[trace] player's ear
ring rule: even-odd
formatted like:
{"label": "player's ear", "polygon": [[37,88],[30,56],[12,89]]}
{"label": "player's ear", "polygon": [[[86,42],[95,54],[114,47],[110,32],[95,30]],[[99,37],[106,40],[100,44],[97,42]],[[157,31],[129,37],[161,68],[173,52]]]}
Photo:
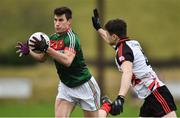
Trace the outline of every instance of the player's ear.
{"label": "player's ear", "polygon": [[68,25],[71,26],[72,22],[72,18],[71,17],[68,21]]}
{"label": "player's ear", "polygon": [[119,37],[115,34],[112,34],[111,36],[113,41],[114,40],[115,40]]}

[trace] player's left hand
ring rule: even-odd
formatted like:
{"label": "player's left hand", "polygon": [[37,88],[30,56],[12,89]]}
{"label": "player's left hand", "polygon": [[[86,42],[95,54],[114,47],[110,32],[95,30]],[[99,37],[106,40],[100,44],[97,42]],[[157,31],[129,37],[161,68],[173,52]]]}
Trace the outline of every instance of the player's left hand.
{"label": "player's left hand", "polygon": [[35,48],[31,50],[33,51],[37,51],[46,52],[49,46],[46,42],[46,41],[42,35],[40,35],[41,39],[42,40],[39,40],[35,37],[31,37],[35,40],[30,40],[30,42],[33,43],[28,45],[32,47]]}
{"label": "player's left hand", "polygon": [[100,20],[99,16],[98,11],[99,10],[95,9],[93,11],[94,16],[92,16],[92,22],[95,29],[97,30],[101,28]]}
{"label": "player's left hand", "polygon": [[18,42],[16,46],[17,50],[16,53],[19,53],[19,57],[21,57],[23,55],[28,55],[30,51],[29,52],[29,47],[27,42],[23,43],[24,42]]}
{"label": "player's left hand", "polygon": [[110,114],[113,115],[117,115],[123,112],[123,111],[124,97],[120,95],[118,95],[115,101],[112,103],[111,108]]}

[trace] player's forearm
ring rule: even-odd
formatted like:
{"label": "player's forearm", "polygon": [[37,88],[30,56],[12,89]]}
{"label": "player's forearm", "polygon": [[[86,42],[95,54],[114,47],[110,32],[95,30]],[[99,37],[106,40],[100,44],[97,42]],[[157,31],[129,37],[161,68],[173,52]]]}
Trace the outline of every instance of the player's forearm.
{"label": "player's forearm", "polygon": [[127,93],[129,89],[131,84],[132,74],[133,73],[132,68],[132,62],[128,61],[126,61],[122,63],[121,67],[122,71],[123,71],[121,80],[121,84],[119,92],[119,95],[126,96]]}
{"label": "player's forearm", "polygon": [[74,59],[69,58],[68,55],[64,54],[65,53],[61,53],[51,48],[48,48],[47,52],[49,56],[50,56],[58,62],[62,64],[67,67],[69,67],[71,64],[73,60]]}
{"label": "player's forearm", "polygon": [[120,85],[119,95],[126,96],[127,93],[129,89],[131,84],[132,72],[131,71],[127,72],[129,71],[125,72],[123,72],[121,80],[121,85],[120,83],[121,87]]}
{"label": "player's forearm", "polygon": [[98,32],[101,37],[106,43],[110,44],[109,37],[107,33],[104,29],[100,28],[99,30],[98,28]]}
{"label": "player's forearm", "polygon": [[45,53],[39,53],[39,54],[34,52],[30,50],[30,53],[29,53],[31,57],[38,61],[43,62],[47,59],[46,58]]}

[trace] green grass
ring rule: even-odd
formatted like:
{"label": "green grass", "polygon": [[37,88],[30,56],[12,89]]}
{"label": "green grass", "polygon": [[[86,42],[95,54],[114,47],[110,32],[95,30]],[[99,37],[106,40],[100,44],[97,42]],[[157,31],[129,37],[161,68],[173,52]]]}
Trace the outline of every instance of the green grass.
{"label": "green grass", "polygon": [[[22,116],[23,117],[27,116],[30,117],[36,116],[37,117],[50,117],[54,116],[54,102],[57,91],[58,78],[56,72],[55,68],[51,63],[47,63],[45,64],[40,64],[36,66],[18,67],[0,67],[0,78],[25,78],[29,79],[32,83],[33,91],[32,96],[28,99],[23,100],[19,99],[18,100],[14,99],[0,99],[0,117],[10,117],[14,116],[18,117]],[[113,100],[116,96],[118,92],[121,73],[115,68],[106,68],[104,74],[104,80],[105,88],[103,88],[103,89],[108,96]],[[128,116],[132,116],[134,117],[138,116],[139,112],[139,109],[141,105],[141,102],[137,101],[136,101],[128,96],[125,103],[124,108],[124,113],[120,115],[124,117]],[[180,68],[169,68],[167,69],[156,69],[159,75],[165,79],[167,80],[170,79],[179,79],[180,77]],[[81,117],[83,114],[79,107],[78,106],[72,114],[72,116]],[[96,79],[97,79],[97,71],[95,67],[91,66],[89,66],[90,70]],[[179,110],[180,108],[180,103],[177,99],[177,106]],[[177,111],[178,116],[180,116],[180,110]]]}
{"label": "green grass", "polygon": [[[54,105],[52,104],[32,104],[28,105],[18,104],[9,105],[11,104],[7,105],[1,105],[0,110],[0,117],[53,117],[54,115]],[[138,114],[138,108],[130,106],[126,106],[125,108],[124,106],[124,113],[120,116],[137,116]],[[76,108],[71,115],[73,117],[82,117],[83,115],[83,113],[81,109],[79,108],[81,107],[76,107]]]}
{"label": "green grass", "polygon": [[[15,104],[1,105],[0,110],[0,117],[54,117],[54,104],[45,103],[43,104]],[[125,104],[124,107],[124,111],[123,113],[118,116],[120,117],[138,117],[139,111],[139,106],[136,106],[132,104]],[[71,115],[71,117],[83,117],[83,113],[80,107],[76,107],[76,108]],[[177,110],[177,116],[180,116],[180,110]],[[178,109],[180,109],[180,106],[178,106]],[[111,116],[110,114],[109,116]]]}
{"label": "green grass", "polygon": [[1,105],[0,110],[0,117],[52,117],[54,114],[54,105],[52,104],[16,104],[18,103],[15,104]]}

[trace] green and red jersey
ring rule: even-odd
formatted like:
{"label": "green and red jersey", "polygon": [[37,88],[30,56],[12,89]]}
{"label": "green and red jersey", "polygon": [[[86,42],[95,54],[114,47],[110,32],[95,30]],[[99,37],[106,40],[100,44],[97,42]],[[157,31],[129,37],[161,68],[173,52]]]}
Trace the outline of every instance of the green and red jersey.
{"label": "green and red jersey", "polygon": [[68,50],[74,53],[75,55],[75,57],[72,63],[69,67],[67,67],[60,63],[55,60],[54,61],[56,66],[57,72],[62,82],[69,87],[75,87],[80,85],[84,83],[90,79],[91,77],[91,75],[85,63],[84,56],[83,58],[83,53],[80,44],[80,40],[78,36],[71,30],[73,29],[69,29],[67,32],[61,35],[57,34],[56,33],[51,36],[50,37],[50,47],[61,53],[64,53],[65,50]]}

